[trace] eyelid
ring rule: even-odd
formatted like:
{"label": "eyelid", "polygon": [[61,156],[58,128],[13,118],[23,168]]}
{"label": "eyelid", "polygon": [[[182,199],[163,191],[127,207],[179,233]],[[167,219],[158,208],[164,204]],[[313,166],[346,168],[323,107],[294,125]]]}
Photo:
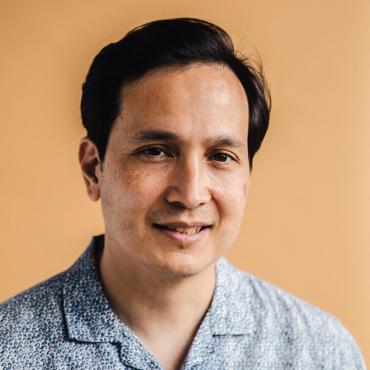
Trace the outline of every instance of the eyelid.
{"label": "eyelid", "polygon": [[[206,156],[208,157],[219,154],[225,155],[231,159],[232,160],[238,162],[239,160],[238,156],[233,153],[230,152],[230,151],[223,149],[216,149],[212,151]],[[221,161],[220,163],[222,163]],[[225,161],[224,163],[226,163]]]}
{"label": "eyelid", "polygon": [[135,150],[135,153],[140,154],[144,154],[143,152],[146,150],[154,149],[158,149],[164,152],[164,154],[168,155],[169,156],[173,156],[173,150],[171,150],[168,146],[159,144],[150,144],[152,145],[148,145],[138,148],[139,149]]}
{"label": "eyelid", "polygon": [[[152,155],[152,157],[156,157],[165,156],[172,157],[180,155],[179,151],[165,144],[151,144],[140,147],[133,152],[139,155],[146,155],[151,156],[147,153],[143,153],[145,150],[156,149],[163,151],[163,154],[157,155]],[[204,155],[207,160],[213,160],[221,164],[223,163],[225,164],[231,161],[217,161],[210,157],[214,155],[218,155],[219,154],[227,156],[230,160],[236,162],[240,162],[238,155],[226,149],[213,149]]]}

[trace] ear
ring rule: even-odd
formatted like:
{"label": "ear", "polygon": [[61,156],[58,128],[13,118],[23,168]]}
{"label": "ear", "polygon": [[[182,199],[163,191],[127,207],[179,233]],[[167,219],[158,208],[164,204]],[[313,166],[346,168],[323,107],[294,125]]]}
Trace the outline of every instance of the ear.
{"label": "ear", "polygon": [[101,175],[101,163],[98,150],[95,144],[88,137],[84,137],[80,142],[79,151],[79,161],[88,196],[93,201],[97,201],[100,197],[100,188],[99,179]]}

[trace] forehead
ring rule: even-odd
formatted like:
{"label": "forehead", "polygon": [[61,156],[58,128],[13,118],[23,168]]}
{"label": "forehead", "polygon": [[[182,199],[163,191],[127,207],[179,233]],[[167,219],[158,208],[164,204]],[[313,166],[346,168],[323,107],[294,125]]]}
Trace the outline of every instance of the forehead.
{"label": "forehead", "polygon": [[127,135],[135,135],[135,132],[145,129],[164,129],[175,132],[180,135],[191,136],[195,134],[209,135],[213,132],[219,134],[234,132],[246,137],[248,122],[248,104],[245,92],[240,82],[233,72],[226,66],[214,64],[195,63],[185,67],[162,68],[151,71],[137,81],[123,88],[121,104],[121,112],[115,125]]}

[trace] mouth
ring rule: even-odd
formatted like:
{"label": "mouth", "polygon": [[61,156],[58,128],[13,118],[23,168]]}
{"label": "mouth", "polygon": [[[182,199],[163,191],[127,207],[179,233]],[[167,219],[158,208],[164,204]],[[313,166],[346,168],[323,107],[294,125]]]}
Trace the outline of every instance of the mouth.
{"label": "mouth", "polygon": [[194,243],[200,240],[207,235],[209,231],[212,227],[212,225],[204,224],[188,224],[190,225],[182,224],[159,224],[155,223],[153,226],[164,235],[170,238],[170,239],[184,243]]}
{"label": "mouth", "polygon": [[169,230],[184,234],[191,235],[198,233],[203,230],[207,228],[211,228],[211,225],[195,226],[186,226],[188,227],[180,226],[165,225],[159,224],[154,224],[154,228],[155,227],[162,230]]}

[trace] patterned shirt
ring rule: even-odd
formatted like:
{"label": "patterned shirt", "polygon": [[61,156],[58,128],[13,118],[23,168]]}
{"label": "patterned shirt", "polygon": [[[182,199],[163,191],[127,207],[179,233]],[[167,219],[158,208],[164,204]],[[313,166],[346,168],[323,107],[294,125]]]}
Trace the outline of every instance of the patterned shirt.
{"label": "patterned shirt", "polygon": [[[222,257],[216,264],[217,282],[211,305],[200,325],[181,369],[191,370],[259,370],[312,369],[339,370],[366,369],[360,351],[348,331],[332,316],[257,278],[236,269]],[[0,370],[17,369],[105,369],[161,369],[160,365],[140,340],[112,311],[104,294],[100,281],[95,257],[98,249],[103,247],[103,237],[94,237],[87,249],[71,268],[28,290],[0,305]]]}

